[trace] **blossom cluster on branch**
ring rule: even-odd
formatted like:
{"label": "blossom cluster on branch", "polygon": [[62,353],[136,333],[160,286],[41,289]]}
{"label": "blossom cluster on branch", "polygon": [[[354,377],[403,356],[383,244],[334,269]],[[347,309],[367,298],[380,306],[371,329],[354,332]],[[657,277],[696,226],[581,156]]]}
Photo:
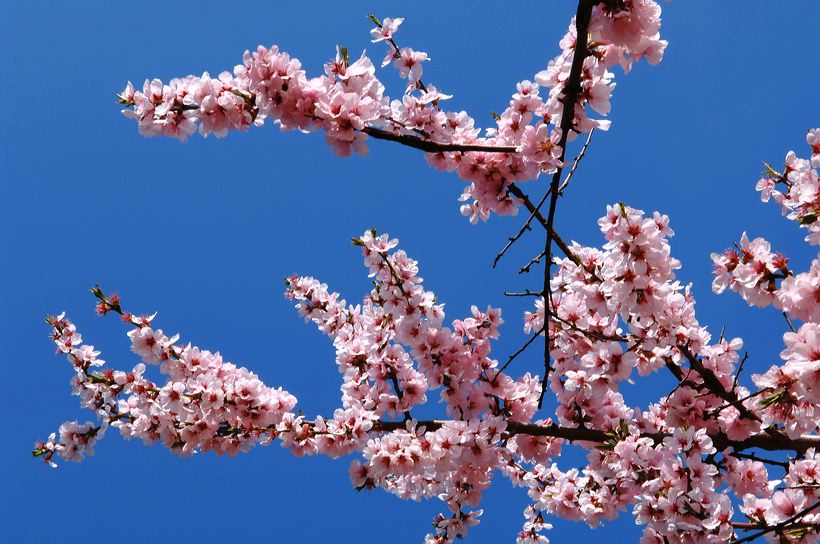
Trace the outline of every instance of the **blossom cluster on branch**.
{"label": "blossom cluster on branch", "polygon": [[[309,78],[299,60],[273,45],[244,53],[243,63],[215,78],[207,74],[173,79],[166,84],[157,79],[147,80],[139,91],[130,82],[119,97],[125,115],[136,120],[141,134],[148,136],[170,136],[185,140],[198,129],[201,135],[223,137],[230,131],[242,131],[270,120],[283,130],[324,131],[328,143],[337,155],[367,154],[366,137],[397,140],[429,151],[428,162],[437,169],[455,172],[469,184],[462,196],[462,212],[473,221],[488,219],[490,213],[513,214],[520,203],[506,191],[510,183],[535,179],[542,172],[552,173],[560,161],[561,120],[576,41],[575,20],[560,43],[562,52],[530,81],[519,82],[508,106],[483,136],[468,112],[442,110],[442,102],[453,97],[422,83],[423,63],[429,60],[428,54],[397,45],[393,38],[402,18],[379,20],[372,16],[374,41],[388,44],[388,54],[381,66],[392,63],[409,85],[400,99],[389,98],[372,62],[365,54],[351,62],[346,48],[338,48],[336,57],[324,65],[324,74]],[[634,0],[625,5],[601,3],[593,12],[589,28],[591,38],[578,87],[571,134],[609,128],[609,121],[589,118],[586,106],[603,116],[609,112],[614,75],[607,68],[620,64],[627,72],[634,62],[645,59],[654,64],[660,61],[667,43],[659,38],[661,8],[652,0]],[[549,90],[542,98],[540,88]]]}
{"label": "blossom cluster on branch", "polygon": [[[298,312],[332,339],[343,379],[341,405],[331,418],[308,419],[293,412],[297,400],[287,392],[264,385],[253,373],[153,328],[153,316],[137,317],[121,309],[119,298],[95,289],[99,313],[118,312],[129,326],[132,349],[143,361],[130,372],[103,370],[99,354],[64,316],[49,319],[55,342],[76,370],[72,391],[102,419],[101,425],[68,423],[34,451],[50,462],[54,454],[79,461],[107,426],[117,427],[125,437],[161,444],[184,456],[199,450],[232,454],[277,439],[297,455],[322,454],[336,457],[359,451],[363,457],[351,464],[351,477],[357,489],[380,487],[403,498],[438,497],[446,502],[450,514],[438,517],[430,541],[451,541],[478,521],[480,497],[498,471],[527,489],[532,500],[520,542],[539,542],[547,514],[599,524],[631,506],[637,522],[647,525],[645,542],[681,541],[681,534],[698,535],[697,542],[722,542],[734,534],[732,495],[742,498],[741,510],[754,525],[782,523],[820,498],[820,457],[815,452],[818,418],[800,411],[818,404],[806,379],[765,386],[754,394],[736,382],[739,340],[711,342],[709,333],[696,322],[691,295],[673,279],[678,262],[670,256],[668,219],[658,214],[651,217],[620,204],[609,207],[600,224],[608,242],[602,249],[573,245],[582,265],[564,259],[552,284],[555,319],[549,323],[556,366],[550,384],[558,399],[557,422],[535,418],[540,380],[527,373],[517,380],[500,371],[490,355],[491,340],[497,337],[501,311],[491,308],[445,326],[443,306],[422,284],[417,265],[388,236],[367,232],[357,239],[375,286],[360,305],[350,305],[313,277],[288,277],[286,297],[295,302]],[[675,390],[643,409],[627,406],[617,387],[625,380],[666,367],[683,376]],[[782,490],[761,462],[742,453],[753,448],[796,451],[800,456],[788,465]],[[813,356],[816,370],[820,335],[786,336],[785,365]],[[555,460],[567,438],[590,450],[586,468],[561,470]],[[416,421],[411,411],[438,388],[450,420]],[[145,377],[146,365],[157,365],[168,381],[159,387]],[[543,306],[526,320],[527,328],[539,327]],[[802,536],[812,536],[802,525],[818,521],[809,514],[800,517]],[[591,429],[599,434],[572,434]]]}
{"label": "blossom cluster on branch", "polygon": [[[74,462],[94,453],[94,446],[108,428],[185,456],[207,451],[231,455],[277,441],[297,456],[321,454],[336,458],[355,453],[349,475],[356,490],[379,488],[405,499],[439,498],[447,509],[435,518],[426,543],[453,542],[480,521],[482,494],[499,474],[526,490],[530,499],[517,543],[545,543],[553,517],[580,520],[594,527],[629,510],[644,529],[643,544],[745,542],[762,537],[790,543],[818,542],[820,525],[820,255],[806,272],[797,273],[765,239],[742,237],[735,249],[715,255],[715,293],[730,288],[754,306],[775,306],[785,316],[783,362],[743,384],[742,339],[715,338],[697,319],[691,288],[675,278],[681,263],[671,255],[669,217],[615,203],[598,222],[605,241],[601,248],[560,241],[553,227],[557,194],[566,187],[587,147],[583,148],[561,186],[566,144],[578,134],[608,128],[608,121],[589,118],[587,110],[608,114],[615,64],[628,72],[636,60],[660,61],[666,44],[659,36],[660,8],[653,0],[579,0],[578,13],[560,44],[562,51],[533,81],[519,82],[509,106],[483,136],[468,113],[443,111],[441,106],[449,97],[421,80],[427,54],[398,46],[393,37],[404,20],[371,18],[373,41],[388,44],[383,66],[393,63],[408,85],[401,100],[389,100],[369,58],[350,59],[342,47],[320,77],[307,77],[299,61],[274,47],[248,52],[232,74],[146,82],[141,92],[129,85],[119,98],[144,134],[186,138],[195,131],[220,136],[271,120],[285,130],[322,131],[337,154],[364,153],[368,135],[421,149],[433,167],[457,172],[467,183],[462,211],[474,221],[494,212],[511,215],[523,204],[531,215],[511,245],[537,220],[546,234],[545,258],[544,290],[519,294],[535,298],[523,321],[529,341],[501,365],[491,350],[503,322],[500,309],[473,307],[469,316],[446,323],[444,305],[423,285],[417,262],[397,247],[399,241],[372,229],[355,238],[374,286],[359,304],[350,304],[313,276],[287,277],[285,297],[333,343],[342,383],[340,405],[331,416],[305,417],[292,394],[265,384],[252,372],[154,327],[155,316],[137,316],[123,309],[119,298],[94,287],[98,314],[120,314],[139,362],[131,371],[111,370],[64,315],[48,318],[53,340],[75,370],[71,390],[100,422],[68,422],[34,449],[34,455],[54,466],[54,455]],[[769,166],[758,186],[764,201],[775,200],[786,216],[808,230],[807,243],[818,245],[820,129],[809,131],[810,160],[789,153],[783,173]],[[658,371],[670,374],[670,389],[646,406],[629,405],[620,385]],[[544,374],[513,376],[507,368],[538,337],[546,346]],[[554,175],[548,192],[537,206],[515,183],[537,178],[543,171]],[[587,450],[586,467],[559,467],[561,452],[568,442]],[[443,407],[443,419],[420,419],[412,413],[436,394]],[[538,414],[545,391],[554,392],[556,407],[552,418]],[[552,255],[552,241],[564,252],[564,259]],[[163,384],[147,377],[156,366]],[[546,218],[539,209],[552,196]]]}

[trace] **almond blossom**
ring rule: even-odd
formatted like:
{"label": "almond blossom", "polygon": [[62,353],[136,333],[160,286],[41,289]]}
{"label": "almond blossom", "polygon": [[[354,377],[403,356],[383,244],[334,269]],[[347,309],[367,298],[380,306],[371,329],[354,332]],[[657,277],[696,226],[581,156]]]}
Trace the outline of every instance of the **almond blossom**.
{"label": "almond blossom", "polygon": [[[752,307],[774,306],[785,317],[781,363],[745,378],[742,338],[716,337],[697,318],[692,288],[676,278],[682,264],[672,255],[670,218],[616,202],[597,221],[603,238],[599,247],[564,242],[555,231],[555,203],[575,172],[594,130],[607,130],[615,66],[629,73],[636,61],[660,62],[667,44],[660,37],[660,6],[652,0],[582,1],[560,44],[561,52],[531,79],[519,82],[506,108],[483,133],[468,112],[442,110],[451,96],[422,81],[426,53],[397,45],[395,36],[404,19],[371,19],[373,42],[387,43],[387,58],[409,84],[399,99],[391,99],[366,54],[355,60],[341,46],[319,75],[309,77],[298,60],[274,46],[247,51],[232,73],[147,81],[139,91],[130,82],[118,98],[143,135],[188,138],[193,132],[220,137],[271,121],[283,130],[321,131],[336,155],[365,154],[370,136],[421,149],[433,168],[457,173],[466,183],[461,211],[474,223],[495,213],[512,216],[522,205],[531,215],[511,244],[536,222],[544,228],[547,248],[524,268],[544,260],[544,287],[516,295],[534,297],[522,320],[528,342],[502,364],[493,348],[504,322],[500,308],[475,304],[463,318],[446,321],[444,305],[423,281],[419,264],[400,248],[398,240],[372,229],[353,239],[374,287],[353,305],[312,275],[285,278],[285,296],[300,317],[316,326],[332,343],[341,380],[339,404],[332,414],[306,416],[288,391],[265,384],[254,372],[159,329],[155,315],[135,315],[123,308],[120,298],[93,288],[98,315],[119,314],[137,362],[130,370],[110,369],[64,314],[47,318],[53,341],[72,367],[71,390],[97,422],[69,421],[34,447],[33,455],[54,467],[56,458],[77,462],[91,456],[108,429],[183,456],[236,454],[277,441],[295,455],[354,456],[348,469],[354,490],[380,489],[405,500],[438,499],[443,507],[423,541],[442,544],[466,536],[480,521],[484,493],[499,475],[525,491],[529,499],[517,543],[544,543],[556,518],[582,521],[593,528],[628,512],[644,530],[641,543],[745,542],[761,537],[788,543],[817,542],[820,535],[820,291],[820,254],[804,273],[793,269],[765,238],[743,235],[733,249],[714,255],[714,292],[735,291]],[[769,166],[757,189],[809,233],[804,241],[817,246],[820,128],[808,132],[810,160],[789,152],[783,173]],[[671,376],[669,389],[645,406],[629,405],[621,386],[654,373]],[[543,369],[514,374],[510,364],[538,338],[544,342]],[[539,205],[517,185],[543,175],[553,178]],[[586,451],[585,464],[568,464],[560,456],[569,443]],[[587,141],[571,165],[565,148],[582,133]],[[435,396],[440,407],[435,419],[418,415]],[[551,414],[542,414],[546,392],[552,392]]]}
{"label": "almond blossom", "polygon": [[[430,59],[426,52],[397,46],[394,38],[403,18],[386,18],[382,21],[371,15],[373,42],[387,43],[388,51],[382,66],[392,63],[408,84],[402,99],[391,99],[375,73],[373,62],[365,55],[352,62],[346,48],[338,48],[336,57],[325,65],[324,75],[308,76],[299,61],[274,45],[245,52],[242,64],[214,79],[208,74],[172,79],[168,84],[156,79],[146,82],[140,92],[129,82],[119,97],[125,115],[138,121],[140,133],[146,136],[173,136],[185,141],[199,127],[200,134],[222,137],[233,131],[243,131],[269,121],[284,130],[324,131],[328,144],[337,156],[368,153],[367,137],[391,140],[427,150],[427,160],[434,168],[456,172],[468,184],[462,196],[461,212],[473,222],[488,219],[492,212],[504,215],[516,214],[521,202],[509,193],[510,183],[535,179],[543,173],[554,174],[564,153],[560,128],[565,88],[575,54],[575,19],[560,44],[562,52],[530,81],[519,82],[507,108],[497,117],[497,126],[481,131],[467,112],[442,110],[441,101],[451,97],[422,82],[423,64]],[[580,80],[581,90],[565,140],[595,128],[607,130],[611,122],[587,117],[587,106],[602,117],[609,114],[614,74],[607,69],[618,64],[628,73],[635,61],[646,59],[655,64],[660,61],[667,43],[659,38],[660,6],[651,0],[603,3],[592,8],[591,37]]]}

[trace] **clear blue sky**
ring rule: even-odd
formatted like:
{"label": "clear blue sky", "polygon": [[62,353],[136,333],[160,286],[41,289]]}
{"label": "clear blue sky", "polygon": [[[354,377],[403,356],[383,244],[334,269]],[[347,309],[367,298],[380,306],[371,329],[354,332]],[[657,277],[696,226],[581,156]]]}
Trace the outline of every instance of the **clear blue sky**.
{"label": "clear blue sky", "polygon": [[[98,282],[136,312],[159,312],[159,326],[258,372],[269,385],[281,385],[297,396],[306,414],[329,414],[338,403],[339,379],[330,342],[300,320],[282,296],[282,278],[294,272],[317,276],[354,302],[369,289],[366,272],[348,238],[373,225],[401,239],[403,247],[419,261],[426,284],[447,304],[448,319],[465,317],[471,304],[503,306],[507,323],[494,355],[502,359],[523,342],[520,301],[505,300],[502,291],[539,284],[515,274],[543,242],[534,235],[492,270],[491,259],[523,219],[498,218],[474,228],[457,211],[462,181],[429,168],[417,151],[373,141],[369,158],[336,159],[318,134],[281,133],[269,126],[223,140],[195,137],[188,143],[139,137],[134,123],[122,117],[113,97],[127,82],[233,68],[245,49],[274,42],[297,57],[315,74],[339,43],[382,59],[383,46],[369,43],[367,13],[406,17],[398,41],[431,54],[424,78],[454,96],[452,107],[469,110],[484,127],[505,107],[516,81],[533,77],[553,56],[575,6],[569,1],[406,3],[402,5],[359,1],[295,3],[181,1],[168,3],[6,1],[0,11],[3,121],[0,125],[0,334],[3,364],[0,532],[8,542],[86,542],[104,537],[120,542],[165,541],[231,542],[244,540],[361,542],[387,535],[395,542],[420,542],[441,503],[406,503],[382,492],[357,493],[349,486],[346,460],[296,459],[277,445],[234,458],[198,457],[182,461],[161,448],[124,441],[113,431],[97,446],[97,456],[79,465],[64,462],[56,472],[29,458],[31,446],[67,420],[89,418],[69,394],[70,367],[55,352],[42,317],[65,310],[113,368],[130,368],[137,362],[118,320],[96,318],[88,288]],[[618,70],[610,132],[595,136],[588,156],[557,214],[562,236],[601,245],[595,221],[613,201],[671,215],[674,253],[684,264],[679,279],[694,283],[700,322],[746,340],[752,371],[767,369],[782,348],[783,323],[776,311],[748,309],[736,296],[712,296],[709,253],[722,250],[745,231],[766,236],[802,270],[813,258],[796,226],[780,219],[778,209],[761,204],[753,187],[764,160],[778,165],[790,148],[806,156],[805,130],[819,124],[817,56],[819,2],[724,2],[681,0],[665,4],[663,35],[671,43],[660,67],[639,66],[625,78]],[[472,532],[471,542],[513,541],[527,497],[500,477],[487,496],[481,525]],[[592,533],[583,525],[558,520],[548,536],[555,542],[588,537],[594,542],[635,541],[640,533],[628,512],[616,523]],[[672,386],[668,376],[657,376],[624,390],[631,404],[644,404]],[[516,361],[513,373],[540,369],[536,352]],[[561,460],[564,469],[582,461],[577,454]],[[544,180],[523,186],[527,191],[543,190]]]}

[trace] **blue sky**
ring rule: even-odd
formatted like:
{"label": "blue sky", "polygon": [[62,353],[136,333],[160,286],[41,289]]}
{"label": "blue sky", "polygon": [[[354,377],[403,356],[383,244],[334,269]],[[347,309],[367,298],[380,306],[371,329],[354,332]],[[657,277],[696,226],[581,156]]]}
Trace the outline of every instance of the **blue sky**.
{"label": "blue sky", "polygon": [[[466,316],[471,304],[502,306],[507,323],[494,353],[502,360],[524,341],[521,325],[522,300],[504,300],[503,290],[538,286],[538,280],[518,277],[516,270],[537,252],[542,241],[537,235],[519,243],[494,271],[490,261],[523,218],[497,218],[473,227],[457,211],[462,181],[429,168],[416,150],[373,141],[369,158],[336,159],[319,134],[281,133],[270,126],[222,139],[193,137],[189,143],[139,137],[134,124],[121,116],[113,96],[128,82],[232,69],[246,49],[273,42],[301,59],[308,72],[316,73],[338,43],[381,60],[384,47],[369,43],[367,13],[407,18],[397,37],[400,43],[430,53],[424,80],[455,96],[450,106],[469,111],[483,127],[504,108],[517,80],[532,78],[555,55],[574,8],[573,2],[488,2],[388,5],[383,2],[244,3],[180,1],[153,5],[103,2],[48,2],[29,0],[0,7],[0,57],[6,77],[0,91],[5,120],[0,125],[0,281],[0,323],[6,386],[0,405],[5,430],[0,457],[0,531],[10,542],[85,541],[105,536],[120,542],[169,541],[179,536],[204,543],[247,540],[356,542],[388,535],[393,542],[420,542],[440,503],[405,503],[382,492],[357,493],[349,486],[346,460],[296,459],[276,445],[232,459],[203,455],[181,461],[163,449],[125,441],[112,431],[97,447],[96,457],[51,471],[29,457],[31,446],[67,420],[89,418],[69,394],[69,365],[55,354],[42,317],[65,310],[113,368],[131,368],[136,361],[118,320],[96,318],[88,288],[98,282],[136,312],[158,312],[158,325],[255,371],[270,385],[281,385],[298,397],[305,414],[330,414],[340,398],[332,345],[311,326],[305,326],[282,296],[282,277],[295,272],[320,278],[353,302],[370,288],[359,254],[348,239],[372,226],[396,236],[419,263],[426,285],[445,302],[449,320]],[[700,322],[745,339],[753,372],[767,369],[782,349],[783,320],[774,310],[750,310],[734,295],[712,296],[709,253],[724,249],[744,231],[768,237],[801,271],[813,257],[796,226],[781,219],[777,208],[761,204],[753,187],[765,161],[778,165],[790,148],[806,156],[805,130],[818,125],[816,47],[820,2],[737,3],[688,0],[665,4],[663,35],[671,43],[660,66],[639,65],[625,78],[617,71],[611,131],[595,135],[588,155],[557,213],[561,235],[592,245],[603,243],[595,222],[608,204],[619,201],[672,216],[673,254],[685,264],[678,278],[694,284]],[[472,532],[471,542],[511,541],[521,525],[527,495],[500,477],[485,499],[483,523]],[[640,531],[627,513],[615,523],[591,533],[584,525],[556,520],[552,542],[589,537],[591,542],[636,541]],[[624,392],[631,404],[644,404],[672,386],[666,375],[639,381]],[[512,374],[540,370],[537,351],[515,361]],[[389,70],[384,76],[394,97],[404,89]],[[531,193],[543,191],[545,179],[522,186]],[[583,461],[572,453],[560,462],[565,469]]]}

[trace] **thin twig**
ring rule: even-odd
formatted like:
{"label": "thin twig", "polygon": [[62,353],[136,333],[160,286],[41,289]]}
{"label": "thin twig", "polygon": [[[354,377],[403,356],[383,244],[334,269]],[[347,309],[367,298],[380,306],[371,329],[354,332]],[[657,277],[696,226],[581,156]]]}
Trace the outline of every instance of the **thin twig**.
{"label": "thin twig", "polygon": [[[759,422],[763,421],[758,415],[750,411],[741,403],[737,404],[739,400],[736,394],[732,391],[727,391],[723,386],[711,369],[705,368],[701,360],[692,354],[687,346],[678,346],[681,351],[690,363],[690,366],[696,370],[703,380],[707,388],[715,395],[725,400],[730,403],[734,403],[735,407],[742,417]],[[775,438],[780,438],[785,436],[782,432],[772,426],[768,426],[763,429],[766,433]]]}
{"label": "thin twig", "polygon": [[735,391],[738,383],[739,377],[743,369],[744,364],[749,357],[748,350],[744,355],[740,362],[736,373],[734,378],[733,383],[731,390],[733,392]]}
{"label": "thin twig", "polygon": [[[397,58],[400,50],[398,45],[392,37],[386,39],[387,43],[393,48],[394,58]],[[376,16],[371,13],[367,15],[367,19],[368,19],[372,22],[380,29],[384,26],[382,23]],[[427,92],[427,88],[420,79],[416,83],[416,88],[424,92]]]}
{"label": "thin twig", "polygon": [[760,395],[771,391],[771,388],[766,388],[758,391],[754,393],[750,394],[745,397],[736,399],[736,401],[725,404],[713,410],[709,413],[709,417],[714,417],[726,408],[737,405],[752,399]]}
{"label": "thin twig", "polygon": [[504,296],[515,297],[541,297],[543,293],[539,292],[534,292],[527,289],[523,292],[504,292]]}
{"label": "thin twig", "polygon": [[546,329],[542,325],[542,328],[533,335],[531,337],[521,348],[511,355],[509,357],[507,361],[498,370],[493,378],[490,383],[494,384],[497,378],[509,365],[517,356],[524,352],[529,345]]}
{"label": "thin twig", "polygon": [[[395,370],[391,370],[389,374],[398,399],[400,405],[403,399],[403,392],[399,384]],[[411,413],[408,410],[403,411],[404,421],[407,421],[412,419]]]}
{"label": "thin twig", "polygon": [[[734,392],[727,391],[717,378],[712,370],[705,367],[700,359],[693,355],[687,346],[677,346],[688,361],[691,367],[700,375],[709,391],[716,396],[721,398],[731,404],[735,405],[740,400]],[[741,404],[737,404],[736,406],[742,417],[760,422],[760,418],[756,414],[752,413]]]}
{"label": "thin twig", "polygon": [[543,251],[532,259],[517,272],[520,274],[529,273],[531,267],[539,262],[545,255]]}
{"label": "thin twig", "polygon": [[[548,229],[548,224],[546,219],[540,212],[525,193],[517,186],[511,183],[507,188],[509,193],[522,200],[525,206],[530,212],[534,212],[535,219],[546,229]],[[563,240],[553,228],[548,230],[552,232],[552,239],[556,246],[561,250],[563,254],[578,266],[583,266],[581,260]]]}
{"label": "thin twig", "polygon": [[430,153],[449,152],[475,152],[516,153],[516,146],[500,146],[496,145],[443,143],[430,140],[426,140],[417,136],[404,134],[396,134],[387,130],[374,127],[365,127],[360,131],[376,139],[392,141]]}
{"label": "thin twig", "polygon": [[409,297],[405,291],[403,287],[403,283],[391,263],[387,255],[383,253],[379,253],[386,265],[387,265],[392,277],[395,280],[396,284],[408,305],[411,306],[411,302]]}
{"label": "thin twig", "polygon": [[733,452],[729,454],[734,457],[756,461],[763,463],[779,466],[789,471],[791,464],[788,462],[761,458],[753,454],[748,454],[737,452]]}
{"label": "thin twig", "polygon": [[508,242],[496,256],[493,261],[493,268],[495,268],[498,262],[507,251],[527,230],[531,230],[530,224],[535,217],[539,212],[540,208],[546,200],[549,194],[550,193],[545,193],[545,194],[536,206],[532,210],[527,220],[517,233],[512,237],[508,238]]}
{"label": "thin twig", "polygon": [[685,377],[680,367],[671,361],[667,361],[666,366],[675,376],[678,380],[677,384],[670,393],[666,395],[667,400],[682,386],[688,383],[693,383],[689,381],[689,377],[693,369],[690,367],[687,371]]}

